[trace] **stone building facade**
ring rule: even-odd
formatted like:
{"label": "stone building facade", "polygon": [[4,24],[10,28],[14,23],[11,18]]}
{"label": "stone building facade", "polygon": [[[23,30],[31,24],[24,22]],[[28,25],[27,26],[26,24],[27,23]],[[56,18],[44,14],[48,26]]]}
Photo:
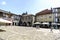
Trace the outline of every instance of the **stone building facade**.
{"label": "stone building facade", "polygon": [[32,26],[32,24],[33,24],[35,19],[34,15],[30,14],[26,14],[28,15],[22,15],[21,20],[23,26]]}
{"label": "stone building facade", "polygon": [[15,14],[7,11],[3,10],[0,9],[0,18],[3,18],[1,19],[6,20],[11,22],[13,23],[7,23],[3,24],[5,23],[1,24],[0,22],[1,25],[10,25],[14,26],[15,25],[16,26],[17,24],[17,27],[20,19],[20,15]]}

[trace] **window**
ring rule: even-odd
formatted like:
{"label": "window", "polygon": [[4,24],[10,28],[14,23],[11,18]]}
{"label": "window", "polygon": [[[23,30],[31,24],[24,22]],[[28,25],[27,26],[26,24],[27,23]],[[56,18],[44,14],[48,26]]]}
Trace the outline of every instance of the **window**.
{"label": "window", "polygon": [[49,18],[52,18],[50,15]]}
{"label": "window", "polygon": [[57,9],[52,9],[52,12],[57,12]]}

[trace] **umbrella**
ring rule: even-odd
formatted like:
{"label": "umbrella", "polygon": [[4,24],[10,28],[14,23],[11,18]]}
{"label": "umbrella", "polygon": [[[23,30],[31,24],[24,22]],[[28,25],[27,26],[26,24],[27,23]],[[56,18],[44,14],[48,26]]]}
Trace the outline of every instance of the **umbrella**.
{"label": "umbrella", "polygon": [[56,24],[59,25],[60,25],[60,23]]}
{"label": "umbrella", "polygon": [[35,22],[37,23],[33,23],[36,24],[42,24],[39,22]]}
{"label": "umbrella", "polygon": [[58,23],[52,23],[52,25],[56,25]]}
{"label": "umbrella", "polygon": [[13,22],[0,18],[0,22],[3,23],[11,23]]}
{"label": "umbrella", "polygon": [[50,24],[45,22],[43,23],[41,24]]}

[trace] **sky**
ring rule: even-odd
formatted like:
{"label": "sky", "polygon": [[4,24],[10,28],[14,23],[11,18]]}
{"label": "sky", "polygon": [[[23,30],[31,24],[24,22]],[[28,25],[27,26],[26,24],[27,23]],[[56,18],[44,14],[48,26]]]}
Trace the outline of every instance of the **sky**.
{"label": "sky", "polygon": [[56,7],[60,7],[60,0],[0,0],[0,9],[7,11],[9,11],[16,14],[20,14],[21,16],[22,13],[27,11],[29,15],[30,14],[35,14],[41,11],[46,9],[50,9]]}

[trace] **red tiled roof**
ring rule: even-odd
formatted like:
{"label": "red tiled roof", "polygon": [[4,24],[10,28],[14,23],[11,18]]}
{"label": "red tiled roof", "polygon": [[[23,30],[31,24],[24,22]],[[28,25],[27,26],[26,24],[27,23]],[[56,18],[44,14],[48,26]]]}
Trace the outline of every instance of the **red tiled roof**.
{"label": "red tiled roof", "polygon": [[41,15],[50,14],[51,12],[51,10],[46,9],[42,11],[37,13],[36,15]]}

